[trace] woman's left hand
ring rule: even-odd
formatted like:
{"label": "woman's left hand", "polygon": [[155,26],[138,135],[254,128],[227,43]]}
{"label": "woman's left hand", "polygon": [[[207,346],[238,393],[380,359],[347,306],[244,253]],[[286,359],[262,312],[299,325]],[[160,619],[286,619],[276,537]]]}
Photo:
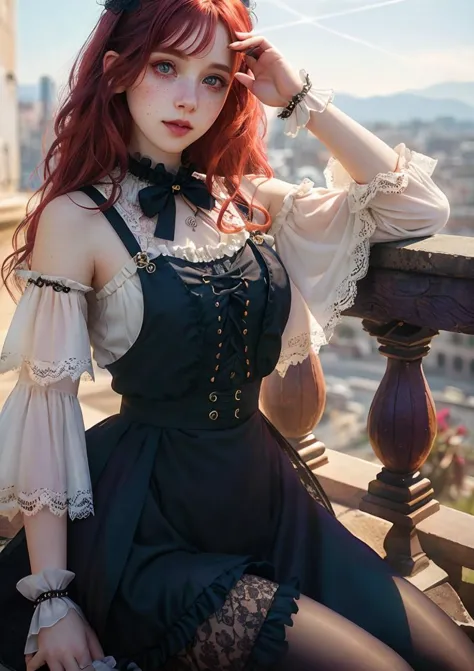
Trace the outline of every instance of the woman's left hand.
{"label": "woman's left hand", "polygon": [[293,96],[301,91],[302,83],[298,74],[284,58],[282,54],[263,37],[252,34],[254,33],[237,32],[238,41],[228,45],[232,50],[244,52],[252,49],[257,57],[246,55],[245,60],[249,68],[248,74],[237,72],[235,78],[249,89],[263,104],[274,107],[286,107]]}

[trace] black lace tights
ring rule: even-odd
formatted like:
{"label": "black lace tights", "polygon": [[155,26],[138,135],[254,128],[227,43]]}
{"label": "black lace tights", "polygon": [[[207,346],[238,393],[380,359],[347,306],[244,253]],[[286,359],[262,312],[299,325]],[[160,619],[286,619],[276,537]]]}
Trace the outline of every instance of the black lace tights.
{"label": "black lace tights", "polygon": [[[450,618],[417,589],[404,580],[394,577],[393,580],[403,603],[408,628],[405,642],[400,642],[396,651],[358,625],[321,604],[303,596],[298,600],[299,612],[293,616],[293,626],[287,628],[288,654],[272,671],[393,671],[474,671],[474,645]],[[277,586],[273,583],[255,576],[245,576],[230,593],[224,607],[198,628],[194,643],[167,664],[164,671],[245,671],[253,644],[264,621]],[[391,609],[387,602],[386,616],[390,625]]]}

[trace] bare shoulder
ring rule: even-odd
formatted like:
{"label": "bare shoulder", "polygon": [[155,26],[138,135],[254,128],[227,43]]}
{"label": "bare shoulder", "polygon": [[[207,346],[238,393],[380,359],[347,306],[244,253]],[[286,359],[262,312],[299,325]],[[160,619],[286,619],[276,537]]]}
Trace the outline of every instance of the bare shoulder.
{"label": "bare shoulder", "polygon": [[242,180],[241,187],[247,197],[254,198],[256,202],[266,208],[273,219],[281,209],[284,200],[286,196],[293,188],[292,184],[276,178],[268,178],[264,176],[252,175],[246,175]]}
{"label": "bare shoulder", "polygon": [[99,211],[84,209],[94,207],[94,203],[82,192],[74,192],[54,198],[45,208],[41,214],[35,240],[32,261],[32,269],[47,274],[65,277],[90,286],[93,275],[95,262],[94,255],[93,235],[94,225],[100,217]]}

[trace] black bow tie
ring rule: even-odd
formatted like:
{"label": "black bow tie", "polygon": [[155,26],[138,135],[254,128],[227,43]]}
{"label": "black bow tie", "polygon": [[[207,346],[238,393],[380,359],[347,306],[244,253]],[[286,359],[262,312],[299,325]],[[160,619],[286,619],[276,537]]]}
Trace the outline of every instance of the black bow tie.
{"label": "black bow tie", "polygon": [[138,194],[139,202],[143,213],[150,218],[159,215],[154,236],[166,240],[173,241],[175,236],[176,205],[175,196],[183,194],[194,206],[211,211],[215,206],[215,199],[209,192],[205,183],[191,174],[196,170],[194,166],[181,166],[176,174],[168,172],[161,163],[152,168],[150,159],[143,157],[139,160],[129,156],[129,172],[139,178],[152,184],[140,190]]}

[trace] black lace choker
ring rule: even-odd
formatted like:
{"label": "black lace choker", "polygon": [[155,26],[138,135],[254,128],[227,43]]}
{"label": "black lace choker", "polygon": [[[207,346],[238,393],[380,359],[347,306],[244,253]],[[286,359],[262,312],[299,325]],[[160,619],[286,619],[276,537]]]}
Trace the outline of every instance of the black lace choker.
{"label": "black lace choker", "polygon": [[138,197],[141,208],[146,217],[151,218],[158,215],[155,236],[165,240],[173,241],[175,236],[176,205],[175,196],[182,195],[196,207],[211,211],[215,206],[215,198],[210,194],[205,182],[193,176],[195,165],[181,166],[176,174],[167,171],[164,164],[160,163],[153,167],[151,159],[145,157],[137,158],[129,156],[128,168],[130,173],[142,180],[147,182],[151,185],[139,190]]}

